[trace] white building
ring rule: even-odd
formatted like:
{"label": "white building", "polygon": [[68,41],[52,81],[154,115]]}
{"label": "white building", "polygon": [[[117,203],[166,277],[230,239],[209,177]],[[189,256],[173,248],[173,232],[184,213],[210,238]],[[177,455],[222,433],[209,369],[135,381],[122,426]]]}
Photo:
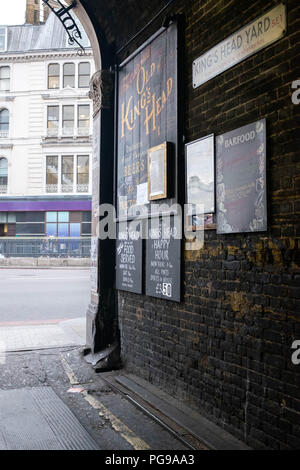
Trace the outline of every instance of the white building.
{"label": "white building", "polygon": [[37,236],[78,237],[90,235],[91,186],[92,124],[92,104],[88,97],[90,77],[94,71],[92,52],[86,36],[84,35],[85,54],[79,56],[77,47],[69,46],[66,30],[52,12],[45,23],[16,26],[0,26],[0,236]]}

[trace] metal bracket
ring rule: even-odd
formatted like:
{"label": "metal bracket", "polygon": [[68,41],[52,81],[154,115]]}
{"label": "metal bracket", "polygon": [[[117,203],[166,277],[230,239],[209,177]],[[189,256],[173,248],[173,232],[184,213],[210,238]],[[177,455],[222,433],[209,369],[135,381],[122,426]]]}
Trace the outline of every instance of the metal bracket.
{"label": "metal bracket", "polygon": [[84,47],[80,44],[79,40],[82,39],[82,35],[74,19],[69,12],[76,6],[76,0],[73,0],[70,5],[66,6],[63,4],[61,0],[55,0],[55,5],[56,3],[61,7],[56,8],[50,4],[54,3],[52,0],[42,0],[52,11],[62,23],[68,35],[68,42],[71,46],[75,43],[81,48],[78,52],[81,56],[85,51]]}

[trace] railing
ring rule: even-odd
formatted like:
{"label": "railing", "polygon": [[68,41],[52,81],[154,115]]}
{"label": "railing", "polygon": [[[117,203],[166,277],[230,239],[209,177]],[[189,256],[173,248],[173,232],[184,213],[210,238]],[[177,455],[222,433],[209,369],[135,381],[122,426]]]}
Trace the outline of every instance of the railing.
{"label": "railing", "polygon": [[73,137],[88,137],[92,134],[89,127],[83,127],[81,128],[65,128],[59,129],[57,128],[47,129],[47,133],[46,137],[51,138]]}
{"label": "railing", "polygon": [[0,257],[45,257],[66,258],[70,257],[83,258],[89,258],[91,251],[91,240],[89,237],[73,238],[55,238],[50,237],[46,238],[40,237],[31,238],[23,237],[0,237]]}
{"label": "railing", "polygon": [[80,193],[85,193],[89,191],[89,184],[77,184],[77,192]]}
{"label": "railing", "polygon": [[61,191],[66,193],[70,193],[74,191],[74,184],[61,184]]}
{"label": "railing", "polygon": [[57,193],[58,191],[58,185],[56,184],[47,184],[46,187],[46,192],[49,193]]}
{"label": "railing", "polygon": [[[61,184],[60,186],[56,184],[47,184],[46,187],[46,193],[56,193],[60,192],[65,193],[72,193],[75,191],[78,193],[88,193],[89,191],[89,184],[76,184],[78,185],[70,184]],[[1,190],[0,188],[0,192],[1,194]]]}
{"label": "railing", "polygon": [[9,134],[8,130],[1,130],[0,133],[0,138],[7,138],[8,136],[8,132]]}
{"label": "railing", "polygon": [[7,185],[0,185],[0,194],[6,194],[7,192]]}

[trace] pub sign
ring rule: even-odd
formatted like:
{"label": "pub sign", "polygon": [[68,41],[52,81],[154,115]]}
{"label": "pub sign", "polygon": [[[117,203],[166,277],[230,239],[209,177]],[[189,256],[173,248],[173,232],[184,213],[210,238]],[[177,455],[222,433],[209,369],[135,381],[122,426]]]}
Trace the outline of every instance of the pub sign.
{"label": "pub sign", "polygon": [[[130,208],[149,203],[148,196],[148,150],[167,142],[172,144],[175,158],[177,150],[177,26],[175,22],[166,29],[159,32],[131,57],[119,66],[118,105],[118,139],[117,162],[117,212],[120,219],[127,218]],[[171,203],[174,193],[169,201],[164,201]]]}

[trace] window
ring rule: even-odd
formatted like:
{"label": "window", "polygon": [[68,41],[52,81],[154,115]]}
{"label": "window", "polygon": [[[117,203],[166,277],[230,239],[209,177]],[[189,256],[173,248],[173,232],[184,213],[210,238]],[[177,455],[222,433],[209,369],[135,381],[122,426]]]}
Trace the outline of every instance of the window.
{"label": "window", "polygon": [[74,187],[73,186],[74,173],[73,156],[62,156],[61,171],[61,188],[62,192],[73,192]]}
{"label": "window", "polygon": [[4,109],[0,110],[0,137],[6,137],[8,136],[9,124],[9,112],[7,109]]}
{"label": "window", "polygon": [[44,224],[44,212],[35,212],[29,211],[31,212],[18,212],[15,214],[16,230],[16,235],[27,236],[44,236],[45,229]]}
{"label": "window", "polygon": [[9,91],[10,89],[10,67],[6,66],[2,66],[4,67],[0,67],[0,91]]}
{"label": "window", "polygon": [[48,69],[48,89],[58,89],[59,87],[60,75],[59,64],[55,63],[56,64],[49,64]]}
{"label": "window", "polygon": [[46,236],[63,237],[80,237],[80,233],[81,231],[80,226],[81,226],[80,222],[76,223],[71,222],[71,217],[72,213],[66,212],[57,212],[51,211],[53,212],[46,212]]}
{"label": "window", "polygon": [[63,135],[73,135],[74,133],[74,106],[72,105],[65,105],[64,107],[63,105],[62,115],[63,113],[62,122],[62,131]]}
{"label": "window", "polygon": [[48,136],[54,136],[58,135],[59,123],[59,106],[48,106],[47,111],[47,122]]}
{"label": "window", "polygon": [[65,63],[63,66],[63,86],[64,88],[68,86],[75,88],[75,64],[73,63]]}
{"label": "window", "polygon": [[59,135],[67,137],[73,137],[76,135],[83,137],[88,137],[90,133],[90,104],[81,104],[76,107],[73,105],[65,105],[61,106],[57,105],[51,105],[47,106],[47,137],[58,137]]}
{"label": "window", "polygon": [[81,88],[87,88],[89,87],[90,77],[90,63],[88,62],[81,62],[83,63],[79,63],[78,76],[78,87]]}
{"label": "window", "polygon": [[6,49],[6,43],[7,35],[7,31],[5,27],[0,27],[0,51],[5,51]]}
{"label": "window", "polygon": [[91,234],[91,212],[89,211],[85,211],[83,213],[82,211],[82,216],[81,235],[83,236],[90,236]]}
{"label": "window", "polygon": [[78,134],[81,135],[87,135],[89,134],[90,120],[90,106],[88,105],[78,105]]}
{"label": "window", "polygon": [[59,192],[66,193],[71,193],[76,192],[81,193],[85,193],[89,192],[89,155],[80,155],[76,156],[70,155],[65,155],[59,156],[55,155],[46,157],[46,193],[55,193]]}
{"label": "window", "polygon": [[58,192],[58,156],[47,156],[46,159],[46,192]]}
{"label": "window", "polygon": [[7,193],[8,175],[8,162],[6,158],[0,158],[0,194],[4,194]]}
{"label": "window", "polygon": [[77,192],[88,192],[89,180],[89,156],[87,155],[81,155],[77,157]]}

